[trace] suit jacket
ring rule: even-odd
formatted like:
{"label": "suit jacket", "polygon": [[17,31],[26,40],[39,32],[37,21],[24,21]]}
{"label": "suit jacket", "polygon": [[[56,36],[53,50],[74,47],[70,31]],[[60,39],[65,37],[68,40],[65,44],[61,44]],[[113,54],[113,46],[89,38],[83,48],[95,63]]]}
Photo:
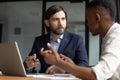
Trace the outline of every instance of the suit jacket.
{"label": "suit jacket", "polygon": [[[73,60],[75,64],[83,66],[88,66],[88,58],[84,44],[83,39],[82,37],[73,33],[66,31],[64,34],[63,39],[61,41],[58,51],[58,53],[61,53],[67,56]],[[48,34],[41,36],[39,36],[35,38],[33,46],[31,51],[29,55],[29,56],[34,54],[35,52],[36,54],[38,59],[40,60],[41,68],[39,72],[42,73],[44,73],[46,70],[50,65],[46,64],[42,55],[39,54],[40,50],[42,47],[46,50],[48,49],[47,47],[47,43],[50,42],[50,35],[48,32]],[[36,72],[34,68],[32,70],[26,71],[29,72]]]}

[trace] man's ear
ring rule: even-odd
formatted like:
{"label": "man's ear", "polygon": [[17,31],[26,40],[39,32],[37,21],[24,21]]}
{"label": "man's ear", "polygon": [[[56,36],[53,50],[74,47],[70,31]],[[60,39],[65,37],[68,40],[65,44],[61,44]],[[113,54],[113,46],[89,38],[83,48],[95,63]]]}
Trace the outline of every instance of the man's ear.
{"label": "man's ear", "polygon": [[48,20],[44,20],[45,25],[48,27],[49,27],[49,21]]}
{"label": "man's ear", "polygon": [[99,13],[96,13],[96,21],[98,21],[99,22],[101,18],[101,17]]}

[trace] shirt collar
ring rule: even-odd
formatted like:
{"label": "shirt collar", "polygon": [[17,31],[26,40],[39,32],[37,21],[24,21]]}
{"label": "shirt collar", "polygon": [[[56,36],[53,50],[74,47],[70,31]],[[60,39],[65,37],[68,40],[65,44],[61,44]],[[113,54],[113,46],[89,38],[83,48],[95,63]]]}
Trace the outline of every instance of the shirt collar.
{"label": "shirt collar", "polygon": [[115,29],[116,25],[117,24],[119,24],[117,22],[113,24],[108,31],[103,39],[107,37],[108,35],[112,33],[113,29]]}
{"label": "shirt collar", "polygon": [[[64,34],[62,34],[57,41],[58,41],[59,44],[60,42],[63,38]],[[50,36],[50,41],[54,41],[51,35]]]}

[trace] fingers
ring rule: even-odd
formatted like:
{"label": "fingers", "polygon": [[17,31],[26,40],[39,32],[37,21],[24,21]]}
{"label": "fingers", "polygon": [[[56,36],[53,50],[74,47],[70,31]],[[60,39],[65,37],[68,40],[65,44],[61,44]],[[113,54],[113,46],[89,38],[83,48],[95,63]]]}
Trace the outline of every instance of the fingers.
{"label": "fingers", "polygon": [[54,50],[50,44],[51,43],[47,43],[47,45],[50,51],[51,50],[55,56],[56,57],[57,57],[58,59],[59,55],[56,50]]}
{"label": "fingers", "polygon": [[58,74],[66,73],[64,72],[66,71],[61,68],[57,66],[53,65],[51,66],[46,70],[46,74],[51,74],[60,73]]}
{"label": "fingers", "polygon": [[44,48],[42,48],[41,47],[40,54],[44,56]]}
{"label": "fingers", "polygon": [[60,58],[65,61],[69,59],[69,58],[65,56],[62,54],[60,54]]}
{"label": "fingers", "polygon": [[48,49],[50,50],[44,50],[44,48],[41,48],[40,53],[43,57],[44,55],[44,58],[45,62],[49,64],[53,64],[53,65],[58,63],[58,62],[60,59],[60,57],[56,50],[54,50],[50,44],[51,43],[47,43]]}
{"label": "fingers", "polygon": [[70,57],[65,56],[62,54],[60,54],[60,58],[65,61],[73,64],[75,63],[71,60],[73,59],[68,58]]}
{"label": "fingers", "polygon": [[33,57],[34,58],[36,59],[36,54],[34,52]]}
{"label": "fingers", "polygon": [[35,53],[34,52],[33,56],[31,56],[33,61],[35,62],[39,62],[39,58],[38,60],[37,57]]}
{"label": "fingers", "polygon": [[56,50],[54,50],[50,44],[51,43],[47,43],[47,45],[49,49],[50,50],[44,50],[44,48],[41,48],[40,53],[41,55],[45,56],[47,52],[48,53],[53,54],[57,57],[59,57],[59,56]]}
{"label": "fingers", "polygon": [[47,74],[51,74],[55,73],[54,66],[53,64],[52,66],[51,66],[47,69],[45,73]]}
{"label": "fingers", "polygon": [[39,63],[39,59],[36,59],[36,54],[35,53],[31,56],[26,57],[25,63],[26,62],[28,68],[32,68],[37,66]]}
{"label": "fingers", "polygon": [[44,48],[41,48],[40,53],[40,54],[44,56],[47,55],[46,53],[52,54],[52,51],[50,50],[44,50]]}

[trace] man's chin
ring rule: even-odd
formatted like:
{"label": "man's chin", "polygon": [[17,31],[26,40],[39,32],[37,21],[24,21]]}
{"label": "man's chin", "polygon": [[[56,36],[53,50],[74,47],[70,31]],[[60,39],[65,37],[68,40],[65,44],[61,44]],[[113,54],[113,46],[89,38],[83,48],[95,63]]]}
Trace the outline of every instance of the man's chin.
{"label": "man's chin", "polygon": [[64,32],[60,33],[57,33],[57,35],[62,35],[63,33]]}
{"label": "man's chin", "polygon": [[61,35],[65,32],[63,31],[58,31],[57,34],[59,35]]}
{"label": "man's chin", "polygon": [[61,35],[65,32],[52,32],[57,35]]}
{"label": "man's chin", "polygon": [[52,30],[52,32],[57,35],[61,35],[66,31],[62,29],[61,31],[60,29],[58,30],[53,32]]}

